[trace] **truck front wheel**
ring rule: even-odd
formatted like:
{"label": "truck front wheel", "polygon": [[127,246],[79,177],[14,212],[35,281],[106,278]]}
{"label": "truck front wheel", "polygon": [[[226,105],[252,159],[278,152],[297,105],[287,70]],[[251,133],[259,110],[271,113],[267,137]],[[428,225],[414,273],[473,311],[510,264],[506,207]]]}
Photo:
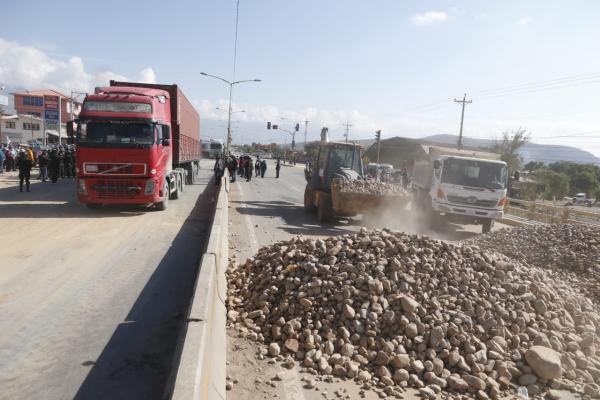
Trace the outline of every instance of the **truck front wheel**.
{"label": "truck front wheel", "polygon": [[483,221],[482,228],[482,233],[489,233],[491,230],[494,224],[494,220],[492,219],[486,219]]}
{"label": "truck front wheel", "polygon": [[169,194],[169,185],[166,179],[163,188],[162,200],[159,202],[155,204],[156,209],[160,211],[166,210],[168,208]]}

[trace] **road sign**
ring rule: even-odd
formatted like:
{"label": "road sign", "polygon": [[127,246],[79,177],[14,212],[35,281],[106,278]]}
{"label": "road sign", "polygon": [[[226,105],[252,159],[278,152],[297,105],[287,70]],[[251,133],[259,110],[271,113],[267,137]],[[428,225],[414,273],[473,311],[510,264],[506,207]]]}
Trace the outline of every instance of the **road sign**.
{"label": "road sign", "polygon": [[44,118],[45,128],[54,130],[59,131],[60,127],[60,119],[59,96],[44,96]]}

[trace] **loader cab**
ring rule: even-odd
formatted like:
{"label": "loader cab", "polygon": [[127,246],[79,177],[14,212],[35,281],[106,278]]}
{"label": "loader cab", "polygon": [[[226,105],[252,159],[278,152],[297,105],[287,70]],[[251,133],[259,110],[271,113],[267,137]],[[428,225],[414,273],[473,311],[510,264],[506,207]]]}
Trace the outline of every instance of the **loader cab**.
{"label": "loader cab", "polygon": [[312,171],[312,175],[306,179],[313,190],[331,191],[331,182],[335,176],[342,176],[349,179],[363,178],[362,150],[362,146],[352,143],[327,142],[320,145],[317,159]]}

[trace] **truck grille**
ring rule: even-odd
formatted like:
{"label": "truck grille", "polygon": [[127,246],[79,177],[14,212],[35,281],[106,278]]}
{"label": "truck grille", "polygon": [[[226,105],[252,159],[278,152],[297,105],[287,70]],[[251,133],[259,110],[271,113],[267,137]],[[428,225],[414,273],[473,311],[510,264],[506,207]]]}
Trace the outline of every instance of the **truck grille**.
{"label": "truck grille", "polygon": [[[87,173],[96,173],[106,175],[145,175],[146,171],[146,165],[142,163],[84,163],[84,171]],[[93,171],[89,168],[96,167]]]}
{"label": "truck grille", "polygon": [[487,200],[477,199],[474,201],[469,201],[469,198],[460,196],[447,195],[447,200],[452,203],[459,204],[469,205],[474,207],[493,208],[497,205],[497,201],[493,200]]}
{"label": "truck grille", "polygon": [[134,198],[142,192],[144,186],[139,182],[127,180],[99,180],[92,188],[97,194],[99,198]]}

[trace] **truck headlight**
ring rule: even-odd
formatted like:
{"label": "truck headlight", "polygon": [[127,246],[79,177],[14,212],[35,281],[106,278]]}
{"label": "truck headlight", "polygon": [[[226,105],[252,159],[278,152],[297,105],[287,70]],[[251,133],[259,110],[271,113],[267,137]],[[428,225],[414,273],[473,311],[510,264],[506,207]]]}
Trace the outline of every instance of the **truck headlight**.
{"label": "truck headlight", "polygon": [[82,195],[87,195],[87,189],[85,184],[85,180],[79,178],[77,186],[78,188],[78,193]]}
{"label": "truck headlight", "polygon": [[155,184],[154,180],[147,180],[146,183],[146,185],[144,193],[146,195],[150,195],[154,194],[155,190]]}

